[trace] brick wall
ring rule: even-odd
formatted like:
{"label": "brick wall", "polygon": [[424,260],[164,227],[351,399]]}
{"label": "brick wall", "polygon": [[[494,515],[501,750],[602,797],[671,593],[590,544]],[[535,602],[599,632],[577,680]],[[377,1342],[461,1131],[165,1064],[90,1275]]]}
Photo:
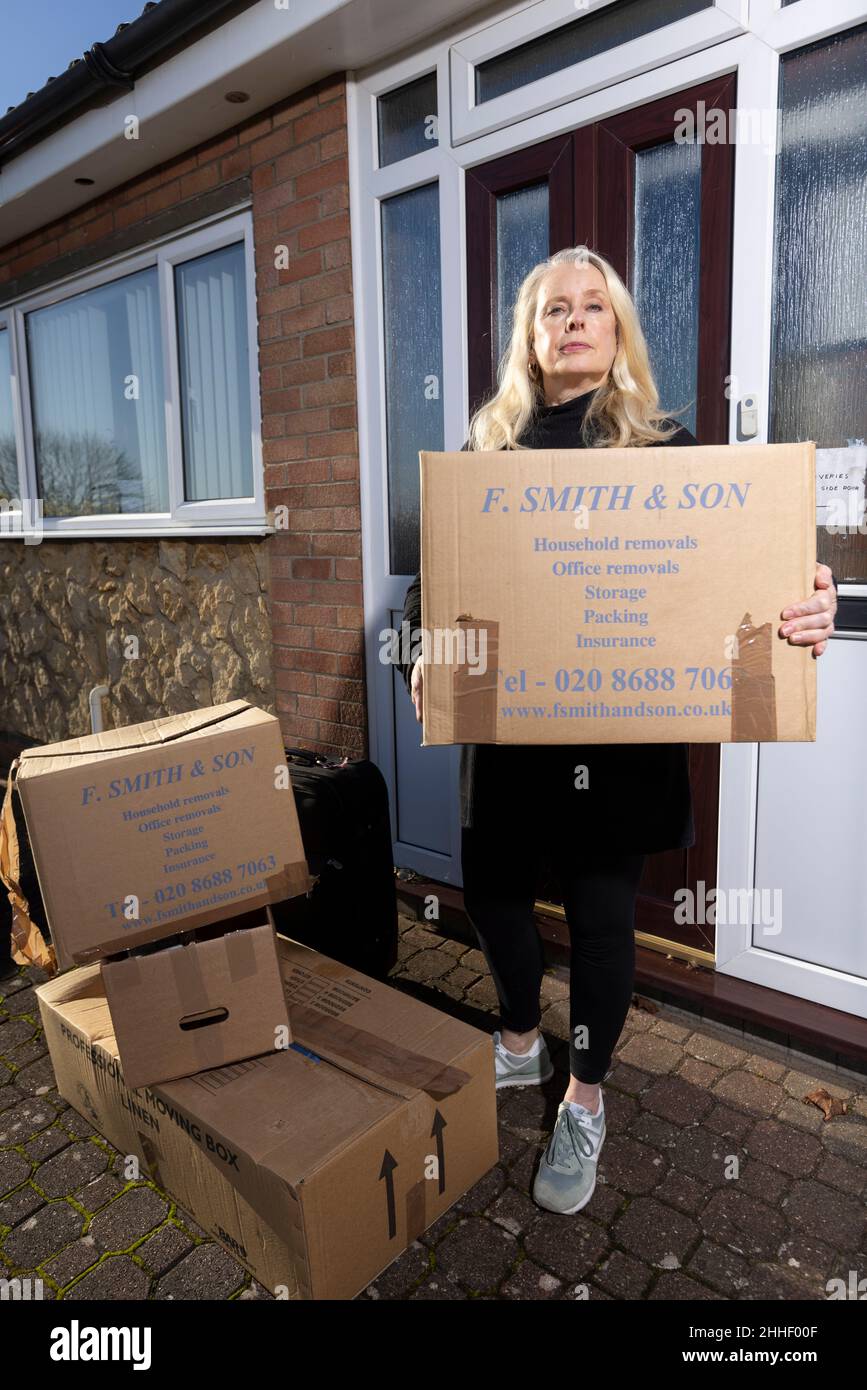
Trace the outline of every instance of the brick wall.
{"label": "brick wall", "polygon": [[[360,512],[350,242],[345,86],[342,74],[321,81],[215,139],[94,200],[81,209],[0,250],[0,301],[193,221],[249,191],[253,208],[266,506],[287,506],[290,525],[268,540],[275,703],[287,741],[351,755],[366,752]],[[280,246],[287,247],[286,268],[274,268]]]}

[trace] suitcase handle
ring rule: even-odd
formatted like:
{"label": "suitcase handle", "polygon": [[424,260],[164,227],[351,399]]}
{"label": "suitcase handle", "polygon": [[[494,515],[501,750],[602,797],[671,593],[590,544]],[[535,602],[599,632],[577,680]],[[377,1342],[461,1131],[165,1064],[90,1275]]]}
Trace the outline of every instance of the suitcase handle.
{"label": "suitcase handle", "polygon": [[296,758],[309,766],[319,764],[325,767],[344,766],[349,762],[349,758],[344,758],[341,763],[335,764],[322,755],[307,749],[291,747],[286,747],[284,751],[287,757]]}

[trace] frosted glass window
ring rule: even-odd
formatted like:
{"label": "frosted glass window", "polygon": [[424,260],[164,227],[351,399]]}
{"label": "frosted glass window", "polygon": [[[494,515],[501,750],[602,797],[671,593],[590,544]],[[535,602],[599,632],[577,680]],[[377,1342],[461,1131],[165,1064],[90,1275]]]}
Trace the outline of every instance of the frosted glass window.
{"label": "frosted glass window", "polygon": [[690,404],[690,409],[675,418],[696,435],[701,184],[701,143],[672,141],[635,152],[635,193],[632,292],[646,338],[662,408],[671,411]]}
{"label": "frosted glass window", "polygon": [[438,184],[432,183],[384,200],[381,205],[385,394],[389,524],[390,570],[395,575],[412,575],[419,569],[419,450],[443,451],[441,275]]}
{"label": "frosted glass window", "polygon": [[606,8],[571,21],[538,37],[477,65],[475,69],[475,101],[480,104],[607,51],[712,6],[712,0],[619,0]]}
{"label": "frosted glass window", "polygon": [[11,387],[11,356],[8,330],[4,329],[0,331],[0,503],[9,503],[14,499],[20,500],[20,494]]}
{"label": "frosted glass window", "polygon": [[781,109],[776,191],[770,438],[776,442],[815,440],[818,448],[846,447],[848,437],[867,438],[867,297],[864,292],[867,257],[867,142],[864,131],[867,108],[867,25],[786,55],[781,60],[779,105]]}
{"label": "frosted glass window", "polygon": [[185,496],[188,501],[249,497],[253,491],[253,470],[249,354],[247,344],[247,315],[243,243],[238,243],[178,265],[175,269],[184,464]]}
{"label": "frosted glass window", "polygon": [[496,202],[496,310],[495,343],[498,362],[508,346],[511,334],[513,305],[522,281],[535,264],[549,256],[549,190],[546,181],[534,185],[498,196]]}
{"label": "frosted glass window", "polygon": [[437,132],[437,81],[434,71],[377,99],[379,165],[383,167],[438,145]]}
{"label": "frosted glass window", "polygon": [[30,313],[25,319],[35,442],[38,490],[46,517],[168,511],[163,375],[157,271],[152,267]]}

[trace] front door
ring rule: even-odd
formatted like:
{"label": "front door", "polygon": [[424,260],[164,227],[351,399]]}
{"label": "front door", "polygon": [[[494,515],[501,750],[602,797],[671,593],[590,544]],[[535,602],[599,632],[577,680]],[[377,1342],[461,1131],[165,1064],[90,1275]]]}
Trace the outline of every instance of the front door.
{"label": "front door", "polygon": [[[702,444],[727,443],[732,217],[734,145],[679,138],[689,127],[683,112],[693,110],[700,131],[699,105],[727,111],[735,107],[735,76],[727,75],[469,169],[466,174],[467,304],[470,414],[494,387],[497,363],[508,336],[512,303],[522,278],[535,263],[563,247],[584,243],[611,261],[634,296],[647,339],[663,408],[674,409],[693,402],[679,418]],[[689,747],[697,837],[694,848],[648,856],[636,910],[636,928],[642,935],[713,957],[713,927],[674,924],[672,908],[675,889],[715,883],[720,747],[701,743]],[[555,886],[541,883],[539,896],[557,906]]]}

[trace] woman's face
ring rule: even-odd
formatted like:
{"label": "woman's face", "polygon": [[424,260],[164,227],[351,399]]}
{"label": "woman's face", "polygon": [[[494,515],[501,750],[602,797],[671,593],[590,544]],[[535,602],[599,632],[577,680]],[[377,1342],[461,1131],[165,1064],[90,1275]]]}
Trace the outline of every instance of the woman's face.
{"label": "woman's face", "polygon": [[539,363],[546,404],[557,404],[596,388],[606,380],[617,352],[616,321],[602,273],[596,266],[563,265],[551,270],[541,282],[533,324],[530,359]]}

